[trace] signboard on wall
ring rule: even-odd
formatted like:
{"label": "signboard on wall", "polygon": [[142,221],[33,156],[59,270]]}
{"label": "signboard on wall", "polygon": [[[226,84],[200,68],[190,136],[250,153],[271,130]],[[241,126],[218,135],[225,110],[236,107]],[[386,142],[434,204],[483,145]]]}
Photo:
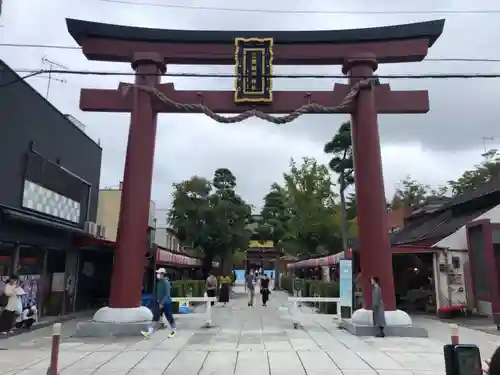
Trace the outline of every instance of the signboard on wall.
{"label": "signboard on wall", "polygon": [[80,203],[59,194],[51,190],[45,188],[31,181],[25,180],[24,185],[23,194],[22,207],[32,210],[76,223],[80,223]]}
{"label": "signboard on wall", "polygon": [[262,241],[251,240],[253,241],[249,241],[248,248],[274,248],[274,246],[273,241]]}

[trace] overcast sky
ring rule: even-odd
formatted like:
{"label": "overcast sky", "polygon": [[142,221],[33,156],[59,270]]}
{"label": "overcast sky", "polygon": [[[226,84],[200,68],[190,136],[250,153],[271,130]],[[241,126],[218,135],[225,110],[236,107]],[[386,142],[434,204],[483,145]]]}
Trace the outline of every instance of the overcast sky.
{"label": "overcast sky", "polygon": [[[76,45],[66,30],[65,17],[101,22],[156,28],[228,30],[302,30],[341,29],[392,25],[443,18],[447,19],[443,35],[431,49],[429,58],[481,58],[500,59],[500,14],[353,14],[324,14],[254,13],[184,9],[112,3],[99,0],[5,0],[0,31],[0,43]],[[169,207],[171,183],[186,179],[195,174],[210,177],[216,168],[227,167],[237,176],[239,192],[251,203],[259,207],[263,195],[273,181],[280,181],[291,157],[312,156],[325,163],[329,158],[322,153],[324,143],[329,140],[346,116],[340,115],[310,115],[282,127],[256,120],[230,125],[219,124],[201,115],[164,115],[159,116],[154,176],[153,197],[159,207]],[[483,137],[494,137],[485,144],[489,148],[500,147],[500,80],[390,80],[392,89],[426,89],[430,90],[431,112],[423,115],[385,115],[379,117],[387,197],[392,196],[397,182],[409,174],[421,182],[437,186],[457,177],[466,169],[479,162],[483,151]],[[103,146],[102,187],[116,186],[122,177],[129,115],[121,114],[83,113],[78,108],[81,87],[116,88],[119,81],[130,81],[132,77],[66,76],[66,83],[52,81],[49,100],[65,113],[70,113],[85,124],[87,133]],[[254,0],[250,2],[221,0],[143,0],[150,3],[230,8],[317,10],[333,11],[408,10],[434,11],[439,10],[500,9],[499,0],[421,0],[417,2],[358,0],[349,2],[334,0]],[[81,51],[34,48],[1,48],[1,56],[13,69],[41,69],[43,56],[70,69],[130,71],[129,65],[87,61]],[[378,74],[409,73],[500,73],[500,63],[466,62],[428,62],[384,66],[379,67]],[[178,89],[233,89],[233,79],[173,79]],[[323,79],[275,80],[274,89],[329,90],[335,81]],[[275,73],[340,74],[340,66],[318,68],[308,67],[276,68]],[[232,73],[232,67],[212,67],[170,66],[168,72],[209,72]],[[33,78],[28,82],[45,95],[47,79]]]}

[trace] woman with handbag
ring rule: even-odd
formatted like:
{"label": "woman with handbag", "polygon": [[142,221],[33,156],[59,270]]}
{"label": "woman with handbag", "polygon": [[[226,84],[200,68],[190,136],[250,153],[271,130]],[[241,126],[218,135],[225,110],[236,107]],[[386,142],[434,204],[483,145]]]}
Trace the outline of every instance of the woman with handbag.
{"label": "woman with handbag", "polygon": [[13,274],[7,281],[4,288],[3,292],[3,296],[7,299],[7,303],[0,315],[0,334],[6,335],[12,333],[12,329],[15,323],[16,317],[16,310],[18,310],[19,298],[16,292],[17,286],[18,288],[19,278]]}

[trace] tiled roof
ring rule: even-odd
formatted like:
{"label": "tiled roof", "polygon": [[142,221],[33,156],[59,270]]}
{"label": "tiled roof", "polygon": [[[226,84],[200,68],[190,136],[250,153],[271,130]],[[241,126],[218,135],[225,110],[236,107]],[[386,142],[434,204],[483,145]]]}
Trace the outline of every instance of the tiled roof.
{"label": "tiled roof", "polygon": [[481,197],[494,193],[500,192],[500,174],[489,181],[489,182],[482,184],[478,185],[472,190],[466,191],[463,195],[456,198],[449,202],[446,207],[456,206]]}
{"label": "tiled roof", "polygon": [[442,204],[441,207],[435,207],[431,210],[424,209],[414,211],[405,224],[403,229],[391,235],[391,242],[393,245],[404,244],[432,239],[437,241],[453,233],[466,224],[496,206],[500,204],[500,175],[486,183],[482,184],[458,197]]}
{"label": "tiled roof", "polygon": [[431,216],[424,220],[420,220],[415,223],[411,223],[400,231],[391,236],[391,244],[395,245],[404,244],[431,239],[435,239],[437,243],[441,239],[455,232],[460,228],[492,208],[495,204],[478,209],[472,210],[459,214],[453,213],[451,208],[435,216]]}

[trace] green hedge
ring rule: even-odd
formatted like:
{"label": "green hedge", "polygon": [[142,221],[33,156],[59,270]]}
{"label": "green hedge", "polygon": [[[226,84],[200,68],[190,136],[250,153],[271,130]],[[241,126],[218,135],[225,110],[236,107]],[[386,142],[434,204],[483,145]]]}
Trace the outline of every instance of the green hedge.
{"label": "green hedge", "polygon": [[[194,297],[203,297],[205,290],[205,281],[201,280],[181,280],[177,281],[171,281],[172,287],[172,294],[171,292],[172,297],[185,297],[189,295],[189,294]],[[179,305],[178,302],[173,302],[173,312],[177,314]]]}
{"label": "green hedge", "polygon": [[[302,291],[302,297],[312,297],[316,296],[325,297],[339,297],[339,288],[338,283],[303,279],[295,279],[296,287],[297,289]],[[319,303],[319,313],[336,314],[337,312],[337,304],[333,303]],[[294,278],[290,277],[281,277],[281,288],[287,291],[288,293],[293,294],[294,288]]]}

